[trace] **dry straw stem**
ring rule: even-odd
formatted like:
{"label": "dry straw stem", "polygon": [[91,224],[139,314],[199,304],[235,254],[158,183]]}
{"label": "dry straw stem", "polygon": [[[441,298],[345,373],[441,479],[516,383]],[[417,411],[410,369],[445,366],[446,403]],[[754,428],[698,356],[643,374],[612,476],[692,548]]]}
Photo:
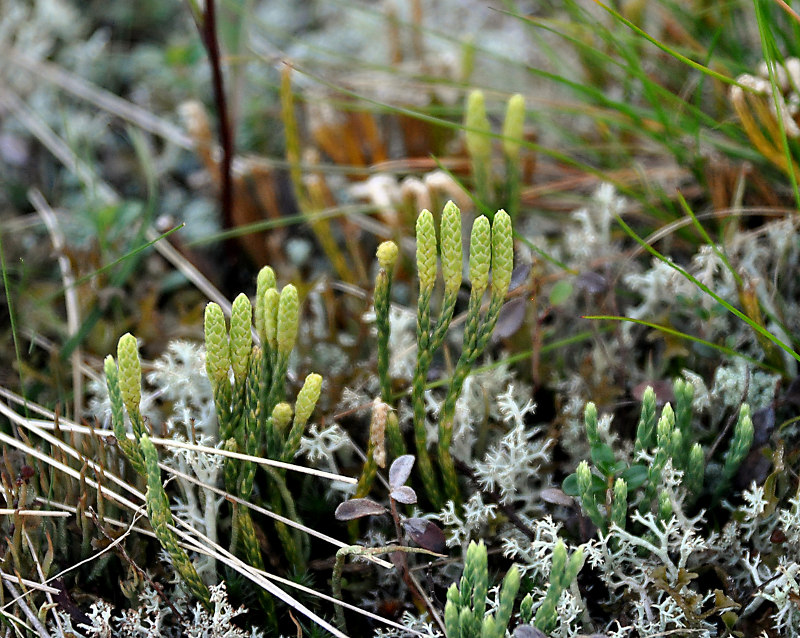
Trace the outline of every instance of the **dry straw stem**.
{"label": "dry straw stem", "polygon": [[[24,534],[27,546],[35,564],[40,579],[43,584],[46,580],[46,575],[43,569],[32,540],[27,530],[25,530]],[[50,611],[56,607],[54,603],[53,598],[50,592],[45,591],[45,595]],[[45,560],[48,564],[46,569],[49,571],[52,561],[52,557],[53,547],[51,542],[49,542],[49,561],[46,554]],[[53,616],[57,628],[62,635],[63,633],[63,627],[60,617],[54,613]],[[48,542],[50,538],[48,534]],[[40,609],[40,614],[43,612]]]}
{"label": "dry straw stem", "polygon": [[[294,587],[298,586],[282,579],[254,570],[180,519],[176,519],[177,524],[188,529],[200,539],[202,544],[180,529],[173,526],[169,528],[181,538],[180,547],[214,556],[282,600],[337,636],[348,638],[266,579],[268,577]],[[43,453],[15,439],[0,432],[0,442],[13,446],[76,479],[80,479],[79,472],[49,457]],[[140,515],[144,513],[144,506],[139,506],[117,493],[87,477],[86,484],[93,488],[101,491],[106,498],[117,502]],[[109,472],[106,472],[106,477],[120,484],[144,503],[144,495],[140,492]],[[53,444],[57,445],[76,458],[80,458],[80,454],[69,446],[53,437],[48,437]],[[0,403],[0,412],[4,407],[9,416],[15,416],[17,421],[28,421]],[[359,611],[393,626],[401,626],[354,607],[354,611]],[[21,423],[42,436],[48,434],[31,423]],[[124,523],[106,519],[107,523],[127,527]],[[309,589],[303,589],[309,593],[313,593],[323,598],[330,599]],[[153,533],[145,530],[136,530],[152,537]],[[96,559],[95,555],[84,563]]]}
{"label": "dry straw stem", "polygon": [[[28,192],[29,199],[43,220],[51,237],[58,264],[62,275],[67,319],[67,333],[71,339],[77,334],[80,328],[80,307],[75,286],[75,280],[70,261],[66,254],[66,242],[53,210],[38,189],[33,189]],[[74,349],[70,357],[72,371],[73,391],[74,402],[73,413],[76,417],[83,413],[83,379],[80,363],[82,359],[82,351],[80,346]]]}
{"label": "dry straw stem", "polygon": [[[224,497],[225,499],[236,503],[258,513],[308,534],[339,548],[348,546],[348,544],[325,534],[313,528],[308,527],[298,522],[285,517],[232,494],[224,490],[203,482],[196,478],[163,464],[159,465],[164,471]],[[388,569],[393,567],[390,563],[376,558],[373,562]]]}
{"label": "dry straw stem", "polygon": [[[195,551],[211,556],[247,578],[307,617],[339,638],[349,638],[287,593],[270,581],[278,578],[250,566],[198,531],[183,521],[179,519],[175,521],[182,527],[188,528],[192,532],[193,536],[176,527],[172,526],[169,528]],[[285,585],[290,582],[281,580]]]}
{"label": "dry straw stem", "polygon": [[[350,477],[303,466],[245,454],[179,441],[157,437],[150,437],[151,442],[160,446],[172,448],[180,448],[203,453],[222,456],[239,460],[248,461],[285,470],[294,471],[311,475],[330,480],[338,481],[350,484],[357,485],[357,479]],[[0,413],[57,446],[62,448],[67,445],[54,437],[49,437],[43,430],[52,430],[56,427],[52,421],[48,421],[23,417],[4,404],[0,402]],[[99,437],[114,437],[114,432],[110,430],[89,428],[64,419],[59,419],[59,429],[64,432],[72,432],[84,434],[93,434]],[[39,413],[55,418],[54,413],[40,407]],[[83,461],[81,456],[77,452],[71,456]],[[128,433],[129,441],[135,438],[133,434]],[[121,485],[128,485],[119,479]],[[98,470],[95,466],[90,463],[94,469]]]}
{"label": "dry straw stem", "polygon": [[41,621],[28,605],[24,601],[20,596],[16,589],[9,581],[4,584],[12,595],[18,598],[17,603],[20,608],[33,626],[40,637],[45,638],[50,638],[50,635],[44,626]]}
{"label": "dry straw stem", "polygon": [[14,515],[25,516],[48,517],[68,517],[71,515],[67,512],[43,510],[18,510],[6,508],[0,508],[0,515]]}
{"label": "dry straw stem", "polygon": [[[800,169],[793,159],[788,165],[786,154],[782,151],[783,145],[779,125],[768,105],[767,97],[758,94],[754,94],[744,91],[740,86],[732,86],[730,92],[730,99],[746,133],[757,150],[782,171],[787,174],[793,172],[795,176],[800,176]],[[769,137],[764,136],[760,124],[766,129]]]}

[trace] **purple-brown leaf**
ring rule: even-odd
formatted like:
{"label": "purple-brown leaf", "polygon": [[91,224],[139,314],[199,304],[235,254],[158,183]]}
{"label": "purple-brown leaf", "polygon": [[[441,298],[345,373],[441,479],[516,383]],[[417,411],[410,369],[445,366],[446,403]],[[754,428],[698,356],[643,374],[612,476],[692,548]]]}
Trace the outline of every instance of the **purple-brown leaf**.
{"label": "purple-brown leaf", "polygon": [[553,504],[568,507],[574,505],[574,499],[566,494],[560,488],[546,488],[541,490],[540,495],[543,501]]}
{"label": "purple-brown leaf", "polygon": [[518,288],[525,284],[532,269],[532,264],[528,263],[523,263],[513,268],[509,288],[509,292],[513,292]]}
{"label": "purple-brown leaf", "polygon": [[408,454],[398,457],[392,464],[389,471],[389,482],[390,486],[393,490],[405,484],[409,477],[415,461],[415,456]]}
{"label": "purple-brown leaf", "polygon": [[592,271],[585,271],[576,278],[576,286],[581,289],[591,294],[596,294],[607,291],[608,286],[608,282],[604,276]]}
{"label": "purple-brown leaf", "polygon": [[376,502],[366,498],[351,499],[340,504],[335,511],[335,519],[342,521],[347,521],[367,516],[384,514],[387,510],[382,506]]}
{"label": "purple-brown leaf", "polygon": [[523,297],[517,297],[503,305],[499,314],[493,335],[493,340],[497,340],[509,337],[518,331],[524,322],[528,300]]}
{"label": "purple-brown leaf", "polygon": [[403,521],[406,533],[420,547],[439,554],[445,553],[446,545],[446,540],[443,532],[437,525],[426,519],[418,518],[410,518]]}
{"label": "purple-brown leaf", "polygon": [[754,429],[754,435],[752,445],[753,449],[759,448],[767,444],[775,428],[775,409],[771,406],[767,406],[752,413],[752,421]]}
{"label": "purple-brown leaf", "polygon": [[390,495],[391,498],[403,504],[413,504],[417,502],[417,496],[414,490],[410,486],[401,485],[393,490]]}

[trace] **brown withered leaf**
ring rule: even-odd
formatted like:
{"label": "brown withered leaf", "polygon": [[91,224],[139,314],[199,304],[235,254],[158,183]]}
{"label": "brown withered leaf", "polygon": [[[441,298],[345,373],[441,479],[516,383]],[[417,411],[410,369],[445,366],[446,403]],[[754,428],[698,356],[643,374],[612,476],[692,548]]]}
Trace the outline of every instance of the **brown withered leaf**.
{"label": "brown withered leaf", "polygon": [[437,525],[426,519],[418,518],[410,518],[403,521],[406,532],[415,543],[422,548],[440,554],[445,553],[446,545],[446,540],[443,532]]}
{"label": "brown withered leaf", "polygon": [[367,516],[386,514],[387,510],[382,506],[373,500],[366,498],[351,499],[340,504],[335,511],[335,519],[342,521],[347,521]]}

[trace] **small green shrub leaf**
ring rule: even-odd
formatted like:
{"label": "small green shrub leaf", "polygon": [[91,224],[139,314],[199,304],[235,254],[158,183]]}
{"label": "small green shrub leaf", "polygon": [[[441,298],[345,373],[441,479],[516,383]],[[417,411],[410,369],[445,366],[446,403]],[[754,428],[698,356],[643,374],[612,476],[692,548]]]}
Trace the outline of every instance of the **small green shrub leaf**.
{"label": "small green shrub leaf", "polygon": [[562,484],[562,488],[563,492],[569,496],[575,497],[579,496],[580,492],[578,486],[578,481],[576,473],[572,473],[563,480]]}
{"label": "small green shrub leaf", "polygon": [[612,448],[608,445],[603,443],[598,445],[592,446],[591,451],[591,459],[600,471],[607,476],[610,476],[614,474],[617,465],[615,456]]}
{"label": "small green shrub leaf", "polygon": [[629,491],[633,491],[637,489],[646,482],[648,475],[648,469],[645,465],[637,464],[625,469],[620,476],[626,481]]}
{"label": "small green shrub leaf", "polygon": [[554,285],[550,292],[549,299],[551,306],[558,306],[566,302],[571,295],[573,290],[573,286],[572,282],[565,280],[561,280]]}

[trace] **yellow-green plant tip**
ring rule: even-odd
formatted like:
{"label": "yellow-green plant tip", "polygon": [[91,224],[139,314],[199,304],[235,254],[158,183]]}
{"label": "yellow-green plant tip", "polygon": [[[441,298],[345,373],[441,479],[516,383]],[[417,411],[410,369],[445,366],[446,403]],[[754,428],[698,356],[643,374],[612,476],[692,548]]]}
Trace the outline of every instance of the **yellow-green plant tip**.
{"label": "yellow-green plant tip", "polygon": [[673,509],[669,494],[666,490],[662,490],[659,494],[658,513],[659,520],[666,521],[672,516]]}
{"label": "yellow-green plant tip", "polygon": [[463,256],[461,213],[459,209],[452,201],[448,201],[443,210],[441,224],[441,254],[443,275],[446,293],[454,294],[460,287],[462,278]]}
{"label": "yellow-green plant tip", "polygon": [[206,307],[204,318],[204,326],[206,350],[206,372],[214,388],[226,381],[230,364],[230,351],[224,315],[220,306],[211,301]]}
{"label": "yellow-green plant tip", "polygon": [[[459,615],[459,609],[458,605],[448,599],[445,607],[444,618],[446,633],[448,637],[452,636],[456,638],[460,638]],[[456,587],[454,583],[451,587],[452,588]]]}
{"label": "yellow-green plant tip", "polygon": [[[676,465],[678,461],[681,458],[683,450],[683,436],[681,430],[675,428],[670,435],[670,455]],[[679,467],[678,469],[683,469]]]}
{"label": "yellow-green plant tip", "polygon": [[256,300],[254,311],[255,323],[257,333],[262,342],[266,342],[266,336],[264,330],[264,297],[268,289],[276,288],[276,277],[272,268],[268,266],[264,266],[259,272],[257,277]]}
{"label": "yellow-green plant tip", "polygon": [[496,629],[495,620],[493,614],[488,615],[484,616],[482,623],[480,638],[494,638]]}
{"label": "yellow-green plant tip", "polygon": [[508,588],[513,591],[515,595],[519,588],[521,580],[520,572],[516,565],[512,565],[512,567],[508,571],[503,581],[503,589]]}
{"label": "yellow-green plant tip", "polygon": [[565,579],[568,587],[573,580],[574,581],[583,566],[584,562],[583,548],[579,547],[570,557],[567,565],[565,569]]}
{"label": "yellow-green plant tip", "polygon": [[291,284],[287,284],[282,290],[279,297],[277,324],[276,341],[277,350],[282,354],[287,355],[291,352],[294,346],[297,334],[299,317],[299,301],[297,289]]}
{"label": "yellow-green plant tip", "polygon": [[512,160],[518,158],[521,143],[524,133],[525,107],[525,98],[520,94],[515,94],[508,99],[502,133],[503,135],[503,150],[506,157]]}
{"label": "yellow-green plant tip", "polygon": [[257,291],[261,290],[265,291],[270,288],[275,288],[277,284],[276,276],[274,270],[269,266],[263,266],[260,270],[257,276]]}
{"label": "yellow-green plant tip", "polygon": [[240,383],[246,378],[249,367],[249,359],[252,346],[252,308],[249,298],[241,292],[233,302],[231,314],[230,343],[231,366],[233,370],[236,381]]}
{"label": "yellow-green plant tip", "polygon": [[322,379],[321,375],[314,373],[310,373],[306,378],[303,386],[297,396],[295,407],[295,422],[306,423],[310,417],[315,407],[320,395],[322,383]]}
{"label": "yellow-green plant tip", "polygon": [[610,517],[610,521],[624,530],[627,512],[627,499],[628,493],[626,481],[621,478],[617,478],[614,485],[613,492],[613,499]]}
{"label": "yellow-green plant tip", "polygon": [[699,443],[695,443],[690,450],[684,477],[683,483],[690,497],[694,500],[699,494],[702,489],[705,471],[705,459],[703,449]]}
{"label": "yellow-green plant tip", "polygon": [[118,375],[118,369],[113,355],[107,355],[104,361],[104,372],[108,380],[112,378],[116,379]]}
{"label": "yellow-green plant tip", "polygon": [[513,267],[513,235],[511,217],[502,209],[496,212],[492,224],[492,294],[499,297],[505,297],[510,284]]}
{"label": "yellow-green plant tip", "polygon": [[586,460],[582,460],[578,465],[576,469],[577,478],[578,478],[579,485],[589,487],[591,483],[591,471],[588,463]]}
{"label": "yellow-green plant tip", "polygon": [[474,90],[469,94],[464,122],[466,130],[465,134],[468,153],[473,158],[488,158],[491,154],[491,139],[488,134],[491,130],[490,124],[486,115],[484,93],[479,90]]}
{"label": "yellow-green plant tip", "polygon": [[598,445],[600,441],[598,434],[598,415],[596,405],[595,403],[590,401],[586,404],[584,412],[584,421],[587,434],[587,439],[590,445],[593,446]]}
{"label": "yellow-green plant tip", "polygon": [[659,419],[657,426],[657,446],[665,450],[669,449],[669,444],[671,440],[674,423],[674,416],[671,420],[670,415],[674,415],[671,408],[669,404],[666,404]]}
{"label": "yellow-green plant tip", "polygon": [[661,418],[667,419],[671,427],[675,427],[675,415],[674,410],[669,402],[664,405],[662,411]]}
{"label": "yellow-green plant tip", "polygon": [[141,401],[141,366],[138,351],[137,341],[133,335],[127,333],[120,338],[118,343],[117,356],[119,367],[120,390],[125,406],[130,414],[138,414]]}
{"label": "yellow-green plant tip", "polygon": [[436,275],[436,236],[434,222],[432,213],[427,210],[423,210],[418,217],[416,225],[416,261],[421,290],[429,290],[434,287]]}
{"label": "yellow-green plant tip", "polygon": [[475,220],[472,228],[470,245],[469,268],[470,283],[475,293],[481,293],[488,287],[488,277],[491,260],[491,226],[487,217],[482,215]]}
{"label": "yellow-green plant tip", "polygon": [[285,402],[279,402],[273,410],[272,415],[273,425],[278,431],[283,432],[291,421],[292,420],[293,412],[291,405]]}
{"label": "yellow-green plant tip", "polygon": [[391,241],[385,241],[380,244],[376,252],[376,254],[380,267],[388,273],[392,271],[396,262],[399,250],[395,242]]}
{"label": "yellow-green plant tip", "polygon": [[277,348],[277,323],[280,294],[276,288],[269,288],[264,295],[264,308],[263,312],[264,330],[266,342],[273,350]]}
{"label": "yellow-green plant tip", "polygon": [[562,540],[559,539],[553,549],[552,557],[551,576],[551,581],[555,575],[560,577],[567,565],[567,552],[566,547]]}

